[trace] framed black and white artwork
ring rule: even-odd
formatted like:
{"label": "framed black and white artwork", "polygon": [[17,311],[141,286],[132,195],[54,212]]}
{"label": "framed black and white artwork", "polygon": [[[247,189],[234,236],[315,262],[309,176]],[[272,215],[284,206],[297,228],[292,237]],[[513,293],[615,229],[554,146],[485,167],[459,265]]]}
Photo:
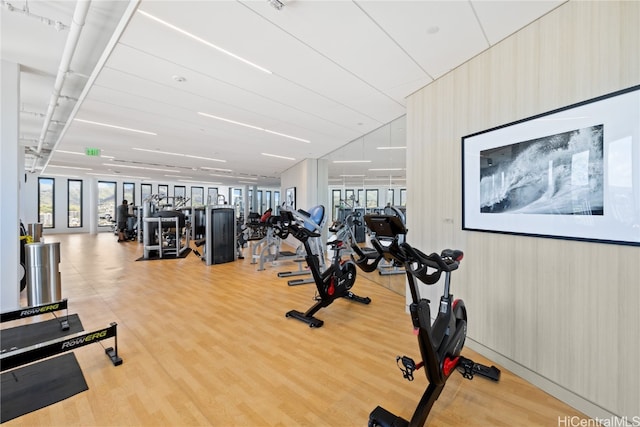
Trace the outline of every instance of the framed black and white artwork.
{"label": "framed black and white artwork", "polygon": [[640,245],[640,85],[627,89],[467,136],[462,138],[463,201],[462,226],[464,230],[482,231],[631,245]]}

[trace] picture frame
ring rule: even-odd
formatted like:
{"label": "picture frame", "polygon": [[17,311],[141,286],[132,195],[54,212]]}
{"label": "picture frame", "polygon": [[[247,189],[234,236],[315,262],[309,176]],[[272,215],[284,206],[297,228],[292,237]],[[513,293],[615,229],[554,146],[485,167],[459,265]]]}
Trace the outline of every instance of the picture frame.
{"label": "picture frame", "polygon": [[627,245],[640,246],[640,85],[632,87],[494,128],[462,137],[462,229],[467,230]]}
{"label": "picture frame", "polygon": [[285,199],[284,204],[285,208],[295,211],[296,209],[296,187],[290,187],[285,190]]}

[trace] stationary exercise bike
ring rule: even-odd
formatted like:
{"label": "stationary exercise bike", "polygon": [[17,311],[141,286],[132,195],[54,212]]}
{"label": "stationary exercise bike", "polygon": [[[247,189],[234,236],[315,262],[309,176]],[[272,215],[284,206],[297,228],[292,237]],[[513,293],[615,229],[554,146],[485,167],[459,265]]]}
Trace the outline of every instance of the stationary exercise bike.
{"label": "stationary exercise bike", "polygon": [[[314,237],[320,237],[320,234],[313,232],[302,223],[295,221],[291,212],[282,211],[274,224],[274,228],[279,237],[283,239],[291,234],[304,245],[306,254],[305,259],[310,270],[317,288],[316,303],[304,313],[296,310],[292,310],[286,313],[286,317],[291,317],[306,323],[312,328],[320,328],[325,322],[312,316],[322,308],[327,307],[338,298],[344,298],[368,305],[372,300],[368,297],[361,297],[350,291],[356,279],[356,266],[351,260],[341,260],[341,252],[345,247],[344,242],[340,240],[329,241],[333,254],[332,261],[325,270],[321,271],[319,257],[323,254],[314,254],[308,239]],[[309,215],[310,217],[320,209],[324,212],[324,207],[320,205],[311,209]]]}
{"label": "stationary exercise bike", "polygon": [[[438,254],[434,253],[427,255],[403,241],[407,231],[399,217],[392,215],[366,215],[364,219],[370,230],[380,236],[392,238],[392,242],[384,248],[384,252],[381,256],[392,258],[404,265],[412,300],[410,311],[412,322],[417,335],[422,361],[417,363],[407,356],[398,356],[396,361],[405,379],[412,381],[414,371],[424,367],[429,383],[410,421],[395,415],[379,406],[371,412],[368,425],[386,427],[420,427],[424,425],[433,405],[438,398],[452,372],[457,369],[465,378],[472,379],[475,373],[497,381],[501,373],[495,366],[489,367],[483,366],[461,356],[461,352],[466,338],[467,324],[467,315],[464,302],[458,299],[454,300],[450,292],[451,273],[457,269],[463,257],[463,251],[447,249]],[[440,279],[444,272],[444,287],[435,321],[431,323],[430,301],[420,297],[417,280],[428,285],[436,284]]]}

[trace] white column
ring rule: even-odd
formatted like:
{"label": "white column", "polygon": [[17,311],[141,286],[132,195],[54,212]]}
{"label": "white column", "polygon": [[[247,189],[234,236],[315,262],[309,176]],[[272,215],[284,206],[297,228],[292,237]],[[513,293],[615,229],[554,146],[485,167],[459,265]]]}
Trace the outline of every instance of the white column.
{"label": "white column", "polygon": [[18,64],[2,60],[0,64],[0,89],[2,94],[0,104],[0,140],[2,149],[0,151],[0,198],[1,202],[0,217],[0,258],[1,262],[0,277],[0,310],[9,311],[20,307],[19,274],[20,248],[19,235],[19,154],[19,98],[20,68]]}
{"label": "white column", "polygon": [[96,178],[92,178],[87,181],[89,185],[89,210],[88,214],[89,228],[89,234],[97,234],[98,230],[98,215],[97,211],[98,203],[98,186]]}

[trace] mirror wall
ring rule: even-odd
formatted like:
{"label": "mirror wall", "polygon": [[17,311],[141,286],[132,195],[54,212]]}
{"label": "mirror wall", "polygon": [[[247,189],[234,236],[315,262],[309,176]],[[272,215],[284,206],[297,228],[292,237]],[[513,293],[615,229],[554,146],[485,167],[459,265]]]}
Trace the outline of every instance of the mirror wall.
{"label": "mirror wall", "polygon": [[[328,200],[332,201],[331,221],[340,219],[340,208],[359,208],[365,212],[380,210],[389,205],[405,208],[406,202],[406,115],[401,117],[355,140],[324,157],[328,164],[329,188]],[[403,269],[390,266],[380,266],[377,271],[368,273],[358,270],[358,275],[363,276],[400,294],[405,295],[405,277]],[[367,233],[365,240],[359,245],[371,247]]]}

